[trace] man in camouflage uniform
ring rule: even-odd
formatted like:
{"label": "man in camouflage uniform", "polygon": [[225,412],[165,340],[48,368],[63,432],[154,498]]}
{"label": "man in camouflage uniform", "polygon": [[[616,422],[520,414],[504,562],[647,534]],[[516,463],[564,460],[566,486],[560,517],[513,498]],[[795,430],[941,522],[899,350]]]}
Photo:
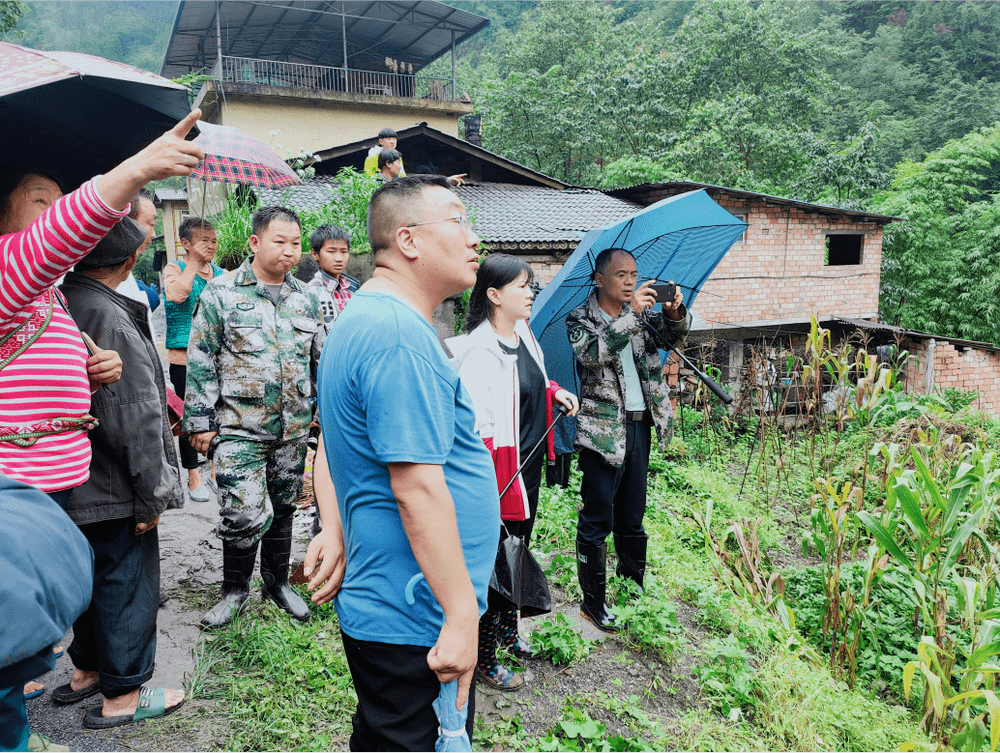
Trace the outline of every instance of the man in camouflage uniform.
{"label": "man in camouflage uniform", "polygon": [[663,381],[657,345],[644,323],[654,326],[672,345],[682,340],[689,328],[688,315],[679,290],[673,301],[663,303],[662,312],[651,312],[655,299],[650,280],[637,288],[637,265],[629,252],[619,249],[604,250],[595,261],[595,289],[586,301],[567,316],[568,335],[576,358],[581,385],[576,445],[579,449],[579,463],[583,476],[577,538],[578,577],[584,597],[580,613],[602,630],[613,633],[617,629],[605,603],[607,536],[614,531],[618,575],[630,578],[641,587],[645,568],[647,537],[642,523],[646,505],[646,488],[651,429],[654,424],[662,444],[668,443],[674,419],[667,386]]}
{"label": "man in camouflage uniform", "polygon": [[318,363],[325,335],[319,295],[289,273],[301,258],[301,223],[293,211],[279,206],[259,209],[253,217],[252,255],[236,270],[212,280],[203,291],[194,312],[189,346],[184,425],[193,447],[206,455],[213,446],[222,519],[215,532],[223,542],[224,575],[221,601],[202,618],[201,625],[214,628],[228,623],[247,601],[259,541],[264,595],[301,622],[309,619],[308,607],[288,586],[288,566],[291,544],[293,503],[300,492]]}

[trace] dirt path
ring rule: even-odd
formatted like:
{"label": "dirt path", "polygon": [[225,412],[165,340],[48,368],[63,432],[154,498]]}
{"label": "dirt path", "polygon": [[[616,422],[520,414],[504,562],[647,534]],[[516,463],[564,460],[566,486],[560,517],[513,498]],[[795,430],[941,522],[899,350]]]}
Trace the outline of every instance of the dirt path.
{"label": "dirt path", "polygon": [[[192,596],[198,587],[215,586],[221,578],[221,553],[218,541],[210,532],[217,509],[214,501],[199,504],[188,500],[186,509],[165,512],[159,526],[162,586],[171,598],[159,612],[156,663],[153,676],[148,684],[155,687],[181,688],[187,686],[195,667],[195,653],[201,637],[197,622],[201,615]],[[69,681],[72,674],[72,663],[66,655],[58,660],[55,670],[41,678],[48,690],[42,697],[28,702],[30,728],[76,750],[151,750],[170,749],[160,735],[149,735],[152,726],[165,726],[166,722],[155,725],[143,724],[104,731],[85,730],[82,726],[82,718],[87,709],[100,703],[100,695],[74,705],[58,706],[51,701],[52,690]],[[198,738],[187,738],[179,749],[198,749]],[[192,709],[203,708],[204,704],[195,702]],[[72,636],[71,632],[63,643],[67,646]],[[178,717],[191,715],[189,709]]]}

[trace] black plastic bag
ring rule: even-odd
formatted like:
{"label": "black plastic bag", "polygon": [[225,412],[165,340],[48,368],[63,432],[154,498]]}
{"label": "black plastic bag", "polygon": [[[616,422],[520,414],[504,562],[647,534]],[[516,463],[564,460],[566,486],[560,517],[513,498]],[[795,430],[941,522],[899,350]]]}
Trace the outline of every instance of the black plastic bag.
{"label": "black plastic bag", "polygon": [[552,605],[550,591],[544,572],[525,545],[521,537],[509,534],[499,542],[495,565],[489,584],[490,589],[518,607],[523,616],[529,617],[550,613]]}

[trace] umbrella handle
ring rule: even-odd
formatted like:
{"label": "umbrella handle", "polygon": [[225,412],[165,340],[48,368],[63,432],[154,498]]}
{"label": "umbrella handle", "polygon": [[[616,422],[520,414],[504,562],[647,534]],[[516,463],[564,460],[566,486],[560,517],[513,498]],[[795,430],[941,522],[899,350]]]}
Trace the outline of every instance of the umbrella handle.
{"label": "umbrella handle", "polygon": [[675,353],[684,364],[693,371],[696,375],[723,403],[728,405],[733,402],[733,397],[724,390],[715,380],[692,364],[690,360],[667,340],[662,334],[647,321],[643,318],[641,321],[643,325],[666,349]]}
{"label": "umbrella handle", "polygon": [[567,411],[564,405],[560,404],[555,406],[555,415],[552,422],[546,431],[529,453],[524,460],[499,496],[501,498],[506,494],[510,487],[521,473],[524,468],[555,427],[556,423],[565,415]]}

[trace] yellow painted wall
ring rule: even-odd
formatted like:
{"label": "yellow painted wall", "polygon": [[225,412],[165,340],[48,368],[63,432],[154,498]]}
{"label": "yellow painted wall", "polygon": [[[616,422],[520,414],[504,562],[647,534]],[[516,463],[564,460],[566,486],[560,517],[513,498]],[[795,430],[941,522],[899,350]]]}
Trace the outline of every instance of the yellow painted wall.
{"label": "yellow painted wall", "polygon": [[[360,107],[337,102],[300,100],[284,101],[267,98],[244,98],[226,94],[228,107],[222,108],[221,124],[233,126],[271,146],[282,145],[277,151],[282,158],[286,159],[297,154],[300,147],[311,153],[360,140],[371,139],[374,145],[377,132],[386,126],[398,130],[426,121],[429,125],[453,136],[458,137],[458,117],[465,112],[441,112],[438,108],[420,107]],[[272,136],[274,130],[281,131]]]}

